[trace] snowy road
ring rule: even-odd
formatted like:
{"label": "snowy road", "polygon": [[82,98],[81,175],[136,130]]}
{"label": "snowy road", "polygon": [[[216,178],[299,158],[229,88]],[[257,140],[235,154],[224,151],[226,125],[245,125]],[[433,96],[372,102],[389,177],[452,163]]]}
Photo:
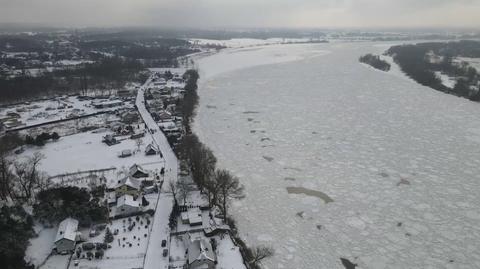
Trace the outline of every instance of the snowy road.
{"label": "snowy road", "polygon": [[[172,200],[169,196],[165,196],[162,192],[159,196],[157,207],[154,217],[150,238],[145,259],[144,268],[149,269],[154,268],[159,269],[168,268],[169,262],[168,256],[164,258],[162,254],[164,248],[161,247],[161,241],[165,239],[168,243],[169,230],[168,223],[168,218],[172,205]],[[149,78],[145,83],[138,91],[136,101],[136,107],[147,127],[149,129],[155,143],[161,151],[165,160],[165,180],[167,181],[171,180],[176,181],[178,173],[177,174],[178,164],[177,159],[165,136],[158,126],[145,106],[145,91],[152,82],[152,78]]]}

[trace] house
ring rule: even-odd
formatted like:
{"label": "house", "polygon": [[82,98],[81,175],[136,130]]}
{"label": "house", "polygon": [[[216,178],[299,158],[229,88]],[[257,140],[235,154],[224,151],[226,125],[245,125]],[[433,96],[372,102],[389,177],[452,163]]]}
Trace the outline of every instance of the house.
{"label": "house", "polygon": [[140,204],[138,200],[134,197],[133,196],[128,194],[121,195],[123,196],[118,197],[117,202],[116,215],[131,215],[140,211]]}
{"label": "house", "polygon": [[205,239],[197,239],[189,243],[187,251],[188,251],[187,261],[188,269],[214,269],[216,266],[216,257],[211,245],[209,241]]}
{"label": "house", "polygon": [[140,166],[136,164],[135,164],[130,167],[129,172],[130,176],[134,178],[144,178],[149,176],[148,172],[147,172]]}
{"label": "house", "polygon": [[172,115],[169,113],[165,111],[163,111],[159,113],[158,116],[159,121],[162,122],[172,121],[173,119]]}
{"label": "house", "polygon": [[79,222],[75,219],[71,218],[67,218],[60,223],[54,243],[55,244],[55,248],[58,253],[68,253],[74,251],[77,237],[77,231]]}
{"label": "house", "polygon": [[148,156],[153,155],[160,154],[160,157],[163,157],[161,153],[160,149],[158,149],[158,147],[152,144],[150,144],[146,147],[145,152],[145,154]]}
{"label": "house", "polygon": [[139,193],[140,189],[140,182],[130,176],[126,176],[118,182],[115,188],[115,192],[117,197],[127,194],[137,197]]}

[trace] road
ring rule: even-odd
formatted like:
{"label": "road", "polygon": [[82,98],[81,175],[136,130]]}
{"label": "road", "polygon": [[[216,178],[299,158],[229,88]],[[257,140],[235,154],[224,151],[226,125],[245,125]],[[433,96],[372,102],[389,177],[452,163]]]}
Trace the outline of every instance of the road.
{"label": "road", "polygon": [[[165,240],[169,241],[170,230],[168,226],[169,216],[173,203],[173,199],[168,195],[162,192],[161,192],[158,200],[156,210],[152,224],[152,228],[145,258],[144,265],[144,269],[168,269],[169,261],[168,256],[163,258],[163,248],[161,246],[161,241]],[[154,141],[162,153],[165,160],[165,181],[174,180],[172,181],[177,181],[178,171],[178,161],[175,154],[169,144],[167,139],[151,115],[146,108],[145,103],[145,92],[146,90],[152,82],[152,76],[139,88],[136,99],[136,106],[138,111],[150,132]]]}

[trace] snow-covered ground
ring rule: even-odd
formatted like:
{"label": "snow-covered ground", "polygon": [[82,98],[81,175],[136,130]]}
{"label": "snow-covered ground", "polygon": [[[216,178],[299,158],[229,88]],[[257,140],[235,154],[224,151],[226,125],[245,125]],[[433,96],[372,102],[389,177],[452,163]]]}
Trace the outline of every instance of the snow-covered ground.
{"label": "snow-covered ground", "polygon": [[[274,246],[277,254],[265,263],[267,268],[343,268],[339,258],[344,257],[364,268],[480,268],[480,195],[480,144],[479,104],[419,85],[399,72],[377,72],[358,63],[359,56],[369,53],[382,54],[385,48],[371,43],[336,43],[330,44],[274,46],[247,50],[226,50],[198,61],[202,75],[201,100],[194,128],[201,140],[214,150],[219,166],[231,170],[245,184],[247,197],[233,204],[232,213],[247,244],[265,244]],[[304,194],[288,193],[287,187],[298,187],[326,194],[334,201],[326,204],[322,199]],[[283,63],[271,59],[274,54],[284,55],[280,59],[297,60]]]}
{"label": "snow-covered ground", "polygon": [[241,255],[238,247],[234,245],[232,239],[228,236],[215,236],[214,238],[218,244],[217,247],[217,256],[218,260],[217,269],[244,269],[246,268],[243,262],[243,259]]}
{"label": "snow-covered ground", "polygon": [[62,137],[56,142],[49,142],[43,147],[32,146],[27,148],[22,154],[16,156],[19,159],[31,156],[36,152],[42,153],[45,157],[41,162],[40,169],[51,176],[68,173],[73,173],[82,171],[111,168],[114,167],[118,169],[127,169],[134,164],[138,164],[147,169],[155,171],[155,167],[150,167],[154,164],[158,164],[158,171],[163,165],[163,161],[156,156],[146,156],[144,152],[146,146],[152,142],[152,138],[147,134],[143,139],[143,144],[140,152],[135,153],[132,157],[120,158],[117,155],[123,150],[129,149],[135,151],[137,147],[134,140],[128,139],[121,141],[121,143],[111,146],[102,143],[102,137],[109,133],[98,133],[88,132]]}
{"label": "snow-covered ground", "polygon": [[25,255],[25,260],[36,266],[38,266],[44,262],[52,251],[58,227],[49,228],[45,228],[42,224],[37,224],[33,227],[35,231],[38,236],[29,240],[30,244],[27,249]]}
{"label": "snow-covered ground", "polygon": [[451,89],[453,89],[454,88],[456,83],[456,79],[449,76],[448,75],[441,72],[435,72],[435,74],[441,81],[443,85]]}
{"label": "snow-covered ground", "polygon": [[462,57],[457,57],[456,59],[455,57],[455,62],[460,64],[462,62],[467,62],[470,66],[474,67],[477,71],[478,72],[480,72],[480,58],[476,58]]}

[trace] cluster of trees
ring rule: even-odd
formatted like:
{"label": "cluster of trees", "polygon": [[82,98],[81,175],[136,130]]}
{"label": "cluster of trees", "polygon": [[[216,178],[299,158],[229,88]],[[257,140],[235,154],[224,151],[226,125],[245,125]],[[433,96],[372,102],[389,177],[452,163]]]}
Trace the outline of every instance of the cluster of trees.
{"label": "cluster of trees", "polygon": [[37,194],[37,202],[33,207],[34,216],[40,221],[46,223],[56,223],[68,217],[72,217],[78,220],[80,225],[84,227],[87,227],[95,223],[108,221],[108,208],[104,205],[101,204],[100,199],[96,197],[92,197],[88,190],[75,187],[60,187],[43,190]]}
{"label": "cluster of trees", "polygon": [[60,137],[57,132],[50,133],[52,134],[43,132],[39,136],[38,134],[35,138],[29,135],[26,135],[25,140],[25,144],[30,145],[44,146],[47,141],[51,139],[51,140],[55,141],[59,139]]}
{"label": "cluster of trees", "polygon": [[377,69],[384,71],[389,71],[391,67],[389,63],[383,60],[377,55],[370,54],[366,54],[366,55],[360,57],[359,60],[360,62],[365,63]]}
{"label": "cluster of trees", "polygon": [[198,71],[191,69],[187,70],[183,77],[186,81],[184,97],[181,104],[181,110],[186,128],[187,133],[191,133],[190,125],[191,121],[195,115],[195,111],[197,104],[198,106],[199,98],[197,91],[198,86],[197,83],[199,76]]}
{"label": "cluster of trees", "polygon": [[[477,86],[480,77],[476,69],[470,66],[466,63],[458,64],[453,61],[453,57],[480,57],[480,42],[474,41],[459,41],[461,42],[435,43],[423,43],[412,45],[403,45],[391,47],[386,53],[392,56],[396,62],[407,75],[419,83],[437,90],[463,97],[476,101],[480,101],[480,93]],[[451,89],[442,84],[441,79],[434,73],[438,71],[457,78],[457,82],[453,89]],[[432,61],[432,55],[441,59],[441,60]],[[478,90],[472,91],[472,87]]]}
{"label": "cluster of trees", "polygon": [[106,90],[123,87],[124,84],[129,81],[139,81],[144,78],[140,72],[144,70],[144,66],[140,61],[120,58],[105,58],[98,62],[85,64],[74,68],[62,69],[43,73],[36,76],[30,76],[27,71],[22,75],[11,78],[9,77],[0,77],[0,99],[3,101],[14,101],[46,96],[53,94],[80,93],[85,94],[91,89],[98,90]]}
{"label": "cluster of trees", "polygon": [[[216,158],[211,150],[198,140],[197,136],[193,134],[188,134],[183,140],[180,147],[181,153],[181,157],[186,161],[191,172],[193,179],[202,192],[206,194],[211,207],[216,206],[221,210],[225,222],[228,222],[228,210],[229,202],[233,199],[242,199],[244,196],[244,187],[240,184],[239,179],[226,170],[222,170],[216,169]],[[175,196],[179,193],[184,200],[188,192],[189,185],[179,180],[175,188],[170,187],[171,192],[173,190]]]}
{"label": "cluster of trees", "polygon": [[27,214],[22,206],[5,206],[0,207],[0,263],[4,269],[22,269],[26,268],[33,269],[35,266],[27,264],[24,259],[25,253],[29,243],[29,239],[35,234],[33,228],[33,220],[31,216]]}

